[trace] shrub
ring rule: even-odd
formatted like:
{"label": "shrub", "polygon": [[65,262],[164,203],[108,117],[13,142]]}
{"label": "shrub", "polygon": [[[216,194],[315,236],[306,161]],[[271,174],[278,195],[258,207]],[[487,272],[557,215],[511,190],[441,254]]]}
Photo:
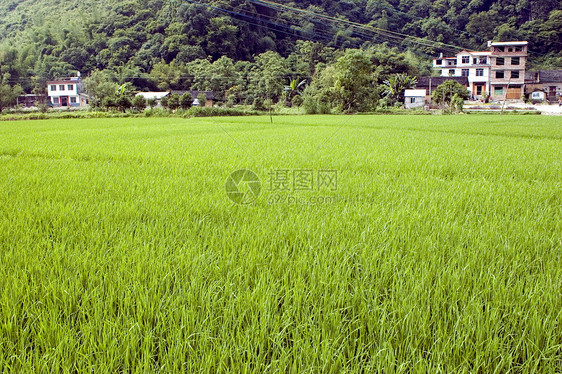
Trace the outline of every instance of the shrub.
{"label": "shrub", "polygon": [[183,94],[182,94],[179,99],[179,104],[180,108],[184,109],[188,109],[191,108],[193,102],[193,98],[191,94],[192,93],[187,92]]}
{"label": "shrub", "polygon": [[253,110],[259,111],[263,111],[266,109],[264,104],[264,100],[262,98],[258,97],[257,97],[253,100],[252,109]]}
{"label": "shrub", "polygon": [[168,99],[168,105],[169,109],[174,110],[176,110],[180,105],[180,98],[178,94],[174,93],[170,95]]}
{"label": "shrub", "polygon": [[138,111],[142,111],[146,108],[147,104],[147,102],[143,96],[138,95],[133,98],[132,103],[133,107],[137,109]]}

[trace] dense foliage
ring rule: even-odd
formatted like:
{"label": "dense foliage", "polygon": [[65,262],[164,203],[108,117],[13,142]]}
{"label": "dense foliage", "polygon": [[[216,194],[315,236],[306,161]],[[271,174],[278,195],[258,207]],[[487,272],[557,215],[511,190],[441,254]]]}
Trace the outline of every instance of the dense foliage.
{"label": "dense foliage", "polygon": [[[410,56],[411,64],[423,70],[422,60],[440,52],[451,53],[462,48],[484,48],[487,40],[525,39],[531,42],[532,60],[535,64],[555,66],[562,64],[562,4],[557,0],[393,0],[300,1],[296,6],[290,2],[279,0],[281,6],[258,0],[215,1],[141,0],[120,1],[100,0],[80,4],[76,3],[40,0],[0,0],[0,76],[10,76],[6,84],[19,85],[28,93],[41,93],[47,79],[69,75],[78,70],[85,76],[101,70],[114,83],[119,85],[128,82],[137,89],[198,89],[218,92],[219,99],[232,102],[242,96],[251,103],[255,97],[278,99],[290,81],[314,76],[319,63],[334,63],[344,49],[376,47],[394,55],[401,53]],[[329,15],[348,22],[327,19],[321,15]],[[389,72],[380,71],[375,80]],[[305,11],[286,8],[289,4]]]}

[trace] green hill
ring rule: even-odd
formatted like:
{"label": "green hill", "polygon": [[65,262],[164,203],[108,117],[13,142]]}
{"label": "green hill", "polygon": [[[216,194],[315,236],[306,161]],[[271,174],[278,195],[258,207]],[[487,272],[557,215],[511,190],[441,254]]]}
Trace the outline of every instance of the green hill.
{"label": "green hill", "polygon": [[[236,61],[252,60],[255,55],[267,51],[275,51],[286,57],[293,51],[297,40],[311,40],[336,49],[362,47],[384,43],[401,51],[409,50],[427,58],[440,52],[451,53],[462,48],[483,48],[487,40],[529,39],[533,64],[543,66],[559,66],[562,62],[562,3],[557,0],[392,0],[300,1],[296,3],[278,0],[279,5],[265,1],[219,0],[197,2],[174,0],[133,0],[122,2],[99,0],[86,3],[37,0],[0,0],[0,59],[2,74],[9,73],[12,80],[26,80],[29,87],[31,78],[45,79],[63,75],[78,70],[86,74],[94,70],[113,69],[124,66],[148,73],[159,62],[183,64],[201,58],[214,61],[224,55]],[[329,15],[348,22],[327,19],[321,15]],[[287,7],[298,7],[301,11]]]}

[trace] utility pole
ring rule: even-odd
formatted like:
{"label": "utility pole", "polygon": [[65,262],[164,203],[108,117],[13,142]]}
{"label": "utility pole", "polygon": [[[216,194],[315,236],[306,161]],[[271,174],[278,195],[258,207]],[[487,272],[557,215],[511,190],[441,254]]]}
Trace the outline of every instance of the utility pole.
{"label": "utility pole", "polygon": [[510,78],[509,78],[506,90],[504,97],[504,100],[502,104],[501,111],[500,115],[503,115],[505,105],[507,97],[507,95],[509,90],[511,78],[511,71],[510,73]]}

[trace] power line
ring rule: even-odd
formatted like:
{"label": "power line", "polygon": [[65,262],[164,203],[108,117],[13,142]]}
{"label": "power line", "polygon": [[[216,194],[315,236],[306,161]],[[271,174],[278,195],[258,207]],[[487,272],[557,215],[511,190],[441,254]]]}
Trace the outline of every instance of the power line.
{"label": "power line", "polygon": [[330,16],[311,11],[293,7],[277,3],[267,0],[248,0],[251,2],[275,8],[287,9],[295,12],[302,13],[312,16],[318,17],[336,22],[348,24],[369,31],[382,34],[383,35],[397,37],[404,39],[408,38],[414,40],[419,44],[429,47],[434,47],[438,44],[442,49],[461,50],[465,48],[440,42],[435,42],[422,38],[402,33],[383,29],[368,25],[366,25],[340,18]]}

